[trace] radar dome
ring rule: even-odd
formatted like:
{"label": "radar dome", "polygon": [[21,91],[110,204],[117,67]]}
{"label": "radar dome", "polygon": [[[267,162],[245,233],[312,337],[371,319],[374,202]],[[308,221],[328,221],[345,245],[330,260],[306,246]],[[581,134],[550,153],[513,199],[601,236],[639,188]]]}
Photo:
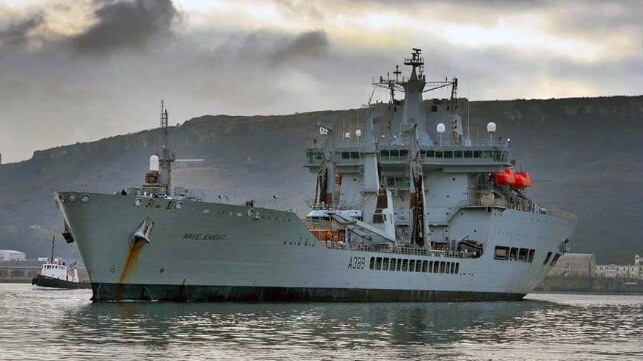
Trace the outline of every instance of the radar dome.
{"label": "radar dome", "polygon": [[350,137],[350,132],[345,132],[344,138],[345,137],[347,139],[351,138]]}
{"label": "radar dome", "polygon": [[440,133],[444,133],[446,130],[445,124],[441,123],[437,124],[437,132]]}
{"label": "radar dome", "polygon": [[360,137],[362,133],[360,129],[358,129],[355,131],[355,135],[358,137]]}
{"label": "radar dome", "polygon": [[159,158],[157,155],[153,155],[150,157],[149,170],[152,171],[159,171]]}
{"label": "radar dome", "polygon": [[496,132],[497,127],[495,122],[489,122],[487,125],[487,132],[491,133]]}

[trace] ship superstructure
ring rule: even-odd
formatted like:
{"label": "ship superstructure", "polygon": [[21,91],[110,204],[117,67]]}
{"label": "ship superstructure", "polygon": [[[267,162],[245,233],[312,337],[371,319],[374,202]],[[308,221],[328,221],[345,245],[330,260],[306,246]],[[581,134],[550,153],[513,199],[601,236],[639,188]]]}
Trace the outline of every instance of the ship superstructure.
{"label": "ship superstructure", "polygon": [[[415,301],[520,299],[540,282],[567,247],[576,216],[541,208],[527,197],[525,190],[532,182],[528,172],[515,172],[508,142],[495,139],[496,123],[487,123],[488,140],[474,143],[464,129],[457,97],[457,79],[428,82],[420,49],[415,49],[403,63],[411,68],[409,77],[402,77],[398,66],[392,76],[382,77],[374,84],[391,94],[387,102],[373,103],[359,113],[358,123],[349,129],[332,118],[319,122],[321,140],[306,150],[306,168],[318,175],[314,198],[309,202],[312,209],[303,221],[291,212],[255,207],[250,203],[239,205],[206,202],[187,191],[171,187],[171,163],[176,159],[165,140],[158,154],[151,157],[144,185],[118,194],[59,192],[56,201],[63,214],[68,241],[77,241],[92,283],[94,301],[141,299],[156,300],[235,301]],[[448,87],[452,92],[450,100],[432,103],[427,114],[422,93]],[[167,140],[167,111],[162,110],[162,130]]]}

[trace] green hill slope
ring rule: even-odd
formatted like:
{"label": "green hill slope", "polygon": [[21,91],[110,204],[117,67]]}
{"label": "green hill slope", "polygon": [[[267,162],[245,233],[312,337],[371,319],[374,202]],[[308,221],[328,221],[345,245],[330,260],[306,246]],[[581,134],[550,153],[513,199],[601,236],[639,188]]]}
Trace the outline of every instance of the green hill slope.
{"label": "green hill slope", "polygon": [[[531,172],[536,181],[529,193],[541,206],[561,208],[578,214],[579,219],[573,243],[574,252],[597,252],[598,262],[627,262],[632,252],[643,252],[643,242],[640,237],[643,214],[643,142],[643,97],[611,97],[601,98],[495,101],[471,102],[471,131],[473,138],[486,136],[484,129],[486,122],[493,120],[499,125],[498,135],[510,138],[517,165]],[[293,208],[305,213],[304,201],[314,196],[314,178],[303,166],[303,150],[317,134],[317,120],[332,114],[341,115],[342,111],[273,116],[236,117],[219,115],[194,118],[172,129],[172,145],[180,158],[203,158],[204,162],[177,164],[174,174],[174,184],[203,189],[207,198],[212,201],[225,194],[238,203],[251,198],[282,208]],[[61,230],[61,220],[53,204],[53,191],[61,189],[86,189],[94,191],[111,192],[141,183],[150,155],[156,151],[158,130],[152,130],[36,152],[31,160],[0,166],[0,248],[14,248],[27,251],[29,258],[48,254],[50,236]],[[75,246],[60,244],[59,249],[62,255],[77,257]],[[277,204],[272,199],[272,194],[280,195]]]}

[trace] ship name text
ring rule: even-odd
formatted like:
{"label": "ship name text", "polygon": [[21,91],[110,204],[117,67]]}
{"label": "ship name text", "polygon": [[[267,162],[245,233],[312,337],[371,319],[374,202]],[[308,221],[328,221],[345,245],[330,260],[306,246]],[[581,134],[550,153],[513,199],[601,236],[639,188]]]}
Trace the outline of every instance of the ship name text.
{"label": "ship name text", "polygon": [[226,234],[211,234],[201,233],[185,232],[182,238],[184,240],[206,241],[222,241],[226,236]]}

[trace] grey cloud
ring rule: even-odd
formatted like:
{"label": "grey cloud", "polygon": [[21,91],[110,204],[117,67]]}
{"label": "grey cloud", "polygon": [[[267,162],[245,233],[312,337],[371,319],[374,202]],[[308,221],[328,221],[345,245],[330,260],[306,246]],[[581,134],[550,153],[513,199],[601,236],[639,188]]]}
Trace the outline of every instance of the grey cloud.
{"label": "grey cloud", "polygon": [[[121,1],[97,4],[97,11],[112,5],[119,9],[131,9],[146,25],[136,29],[137,33],[147,34],[141,40],[127,39],[134,18],[115,18],[117,13],[101,14],[100,22],[77,38],[54,40],[40,51],[30,53],[12,50],[0,62],[0,108],[3,112],[0,122],[0,150],[8,161],[27,158],[33,150],[150,128],[157,125],[157,102],[163,97],[170,108],[173,123],[205,114],[273,114],[329,109],[356,108],[366,102],[371,92],[370,79],[392,70],[413,46],[423,48],[430,79],[459,76],[462,96],[469,95],[467,84],[471,83],[471,97],[477,99],[499,99],[533,97],[532,88],[548,81],[555,86],[560,81],[598,86],[601,94],[640,94],[643,82],[642,57],[582,64],[544,52],[529,55],[513,48],[498,47],[478,48],[458,46],[440,37],[423,37],[414,41],[401,39],[397,46],[347,48],[323,29],[294,34],[273,29],[251,32],[214,26],[178,32],[162,47],[151,47],[154,41],[174,32],[173,24],[179,15],[169,1],[161,0],[160,5],[142,1]],[[101,37],[89,48],[79,49],[74,41],[104,33],[117,23],[123,28],[106,38]],[[112,54],[97,61],[95,56],[69,56],[71,47],[78,54]],[[595,95],[572,91],[568,95]],[[128,51],[147,46],[149,51]],[[478,16],[478,11],[468,16]]]}
{"label": "grey cloud", "polygon": [[145,49],[154,39],[170,36],[172,24],[181,17],[171,0],[118,0],[106,2],[95,10],[95,14],[98,19],[97,23],[85,32],[71,39],[71,45],[75,52],[84,55],[101,55],[121,50],[132,50]]}
{"label": "grey cloud", "polygon": [[299,35],[283,47],[276,50],[271,56],[271,60],[273,64],[280,64],[289,59],[305,57],[318,57],[326,54],[329,49],[329,42],[326,33],[322,31],[311,31]]}
{"label": "grey cloud", "polygon": [[0,30],[0,48],[23,48],[27,42],[27,33],[38,26],[43,23],[44,19],[41,14],[35,14],[27,19],[15,24],[11,24],[3,30]]}

